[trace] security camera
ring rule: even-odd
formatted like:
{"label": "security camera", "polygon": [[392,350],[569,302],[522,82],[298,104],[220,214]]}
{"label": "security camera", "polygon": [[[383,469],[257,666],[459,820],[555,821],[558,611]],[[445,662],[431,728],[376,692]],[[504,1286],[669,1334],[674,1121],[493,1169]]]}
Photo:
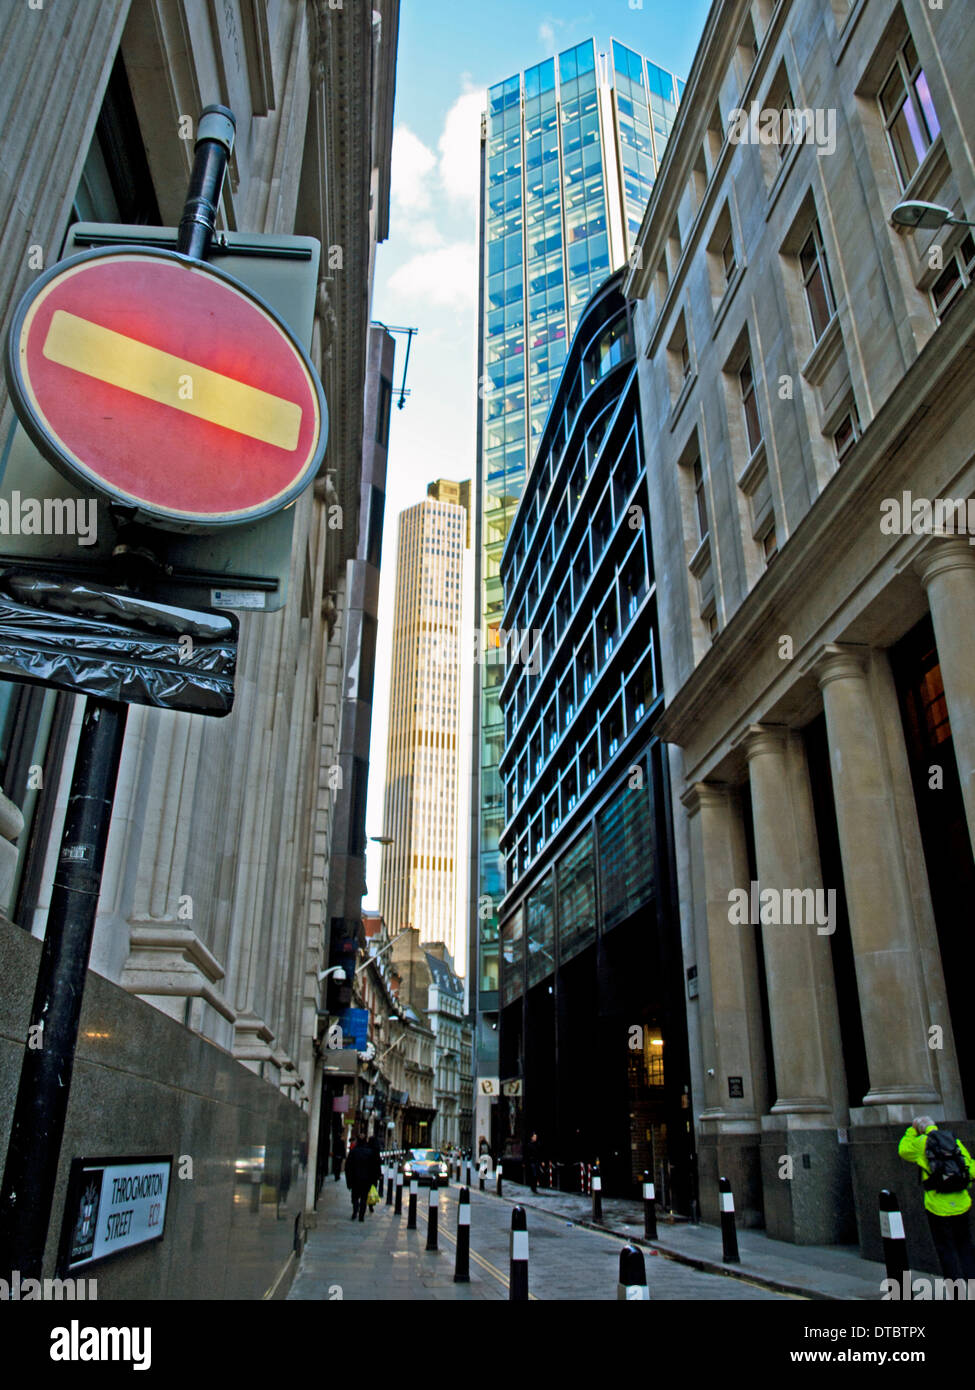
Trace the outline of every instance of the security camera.
{"label": "security camera", "polygon": [[715,1074],[715,1068],[707,1068],[707,1075],[712,1078]]}

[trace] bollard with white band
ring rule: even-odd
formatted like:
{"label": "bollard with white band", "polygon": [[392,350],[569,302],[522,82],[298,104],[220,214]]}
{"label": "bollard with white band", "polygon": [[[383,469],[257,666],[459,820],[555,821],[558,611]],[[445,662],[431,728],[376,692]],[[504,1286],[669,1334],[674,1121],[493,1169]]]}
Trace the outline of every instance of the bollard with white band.
{"label": "bollard with white band", "polygon": [[409,1191],[408,1216],[407,1229],[417,1229],[417,1201],[418,1185],[416,1177],[411,1177]]}
{"label": "bollard with white band", "polygon": [[879,1195],[879,1213],[885,1265],[887,1277],[895,1281],[899,1290],[898,1296],[910,1299],[912,1281],[903,1277],[908,1268],[906,1232],[896,1193],[884,1188]]}
{"label": "bollard with white band", "polygon": [[459,1196],[456,1252],[454,1282],[470,1282],[469,1265],[470,1233],[471,1212],[469,1188],[462,1185]]}
{"label": "bollard with white band", "polygon": [[528,1263],[529,1251],[526,1212],[522,1206],[516,1206],[512,1212],[510,1242],[509,1301],[527,1301],[529,1296],[528,1287]]}
{"label": "bollard with white band", "polygon": [[645,1238],[650,1239],[657,1239],[657,1228],[655,1201],[655,1183],[651,1180],[649,1172],[643,1171],[643,1194]]}
{"label": "bollard with white band", "polygon": [[502,1189],[502,1164],[499,1160],[496,1170],[496,1193],[500,1198],[503,1194]]}
{"label": "bollard with white band", "polygon": [[601,1177],[598,1160],[592,1172],[591,1189],[592,1221],[599,1223],[602,1219]]}
{"label": "bollard with white band", "polygon": [[435,1181],[431,1183],[428,1201],[428,1219],[426,1251],[438,1250],[438,1229],[439,1195],[438,1187]]}
{"label": "bollard with white band", "polygon": [[720,1176],[719,1183],[723,1253],[723,1263],[740,1263],[736,1230],[734,1200],[729,1180]]}
{"label": "bollard with white band", "polygon": [[394,1215],[402,1215],[403,1176],[402,1171],[397,1170],[396,1177]]}
{"label": "bollard with white band", "polygon": [[627,1245],[620,1251],[619,1264],[619,1276],[617,1300],[649,1301],[650,1296],[646,1278],[644,1257],[642,1251],[631,1245]]}

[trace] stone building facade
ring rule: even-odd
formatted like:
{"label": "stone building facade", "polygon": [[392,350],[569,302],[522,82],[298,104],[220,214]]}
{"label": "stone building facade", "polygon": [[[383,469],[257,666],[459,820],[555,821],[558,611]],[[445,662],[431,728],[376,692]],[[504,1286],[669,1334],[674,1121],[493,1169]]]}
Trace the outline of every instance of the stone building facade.
{"label": "stone building facade", "polygon": [[626,290],[634,299],[667,709],[655,730],[669,744],[702,1211],[716,1219],[718,1174],[731,1177],[740,1216],[796,1243],[858,1239],[865,1254],[880,1259],[876,1191],[895,1188],[906,1214],[913,1267],[935,1267],[914,1175],[896,1159],[896,1141],[916,1113],[930,1113],[970,1141],[975,1100],[975,1053],[966,1023],[975,961],[969,922],[975,828],[975,553],[957,525],[974,490],[972,369],[974,244],[964,225],[912,232],[891,222],[893,207],[910,198],[944,205],[961,220],[975,213],[974,19],[967,6],[934,7],[919,0],[729,0],[713,5],[635,252]]}
{"label": "stone building facade", "polygon": [[[85,1078],[70,1108],[61,1168],[74,1153],[193,1152],[202,1179],[173,1193],[166,1242],[108,1265],[99,1290],[134,1296],[256,1296],[285,1287],[291,1242],[261,1245],[234,1203],[234,1154],[277,1144],[289,1155],[288,1184],[277,1183],[278,1210],[298,1220],[313,1196],[322,1073],[320,1041],[327,1019],[318,973],[329,958],[328,912],[338,768],[346,751],[369,743],[361,728],[343,734],[349,664],[369,602],[356,566],[369,511],[362,506],[363,438],[375,435],[376,386],[366,391],[370,298],[375,247],[386,235],[398,16],[397,0],[334,7],[325,0],[182,0],[101,0],[97,5],[5,5],[0,19],[0,200],[5,228],[0,260],[2,330],[37,270],[30,251],[39,246],[45,266],[59,258],[68,225],[77,219],[175,226],[186,194],[194,144],[185,135],[206,103],[223,102],[237,114],[237,136],[217,229],[310,235],[323,244],[311,351],[330,409],[328,448],[321,474],[295,505],[289,603],[276,614],[242,613],[235,711],[222,721],[137,707],[130,709],[91,962],[124,1041],[124,1057],[83,1032],[78,1061]],[[0,833],[10,951],[19,968],[8,980],[1,1028],[4,1092],[15,1091],[34,960],[16,934],[42,936],[81,712],[75,696],[5,688]],[[248,1293],[225,1281],[243,1242],[247,1247]],[[0,387],[0,434],[5,442],[14,416]],[[379,343],[372,366],[391,373],[391,351]],[[26,786],[26,767],[42,769],[42,786]],[[201,1070],[193,1079],[179,1069],[190,1053]],[[48,1251],[58,1239],[57,1200]],[[261,1116],[274,1111],[274,1140]]]}

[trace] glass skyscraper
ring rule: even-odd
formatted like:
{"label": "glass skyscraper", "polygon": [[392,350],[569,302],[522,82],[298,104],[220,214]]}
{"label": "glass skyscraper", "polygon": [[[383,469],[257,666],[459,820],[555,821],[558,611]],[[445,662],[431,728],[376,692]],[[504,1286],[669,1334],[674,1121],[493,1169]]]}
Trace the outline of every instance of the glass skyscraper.
{"label": "glass skyscraper", "polygon": [[592,38],[490,88],[482,124],[480,236],[477,621],[485,653],[476,671],[472,796],[471,976],[477,990],[479,1076],[491,1078],[494,1036],[488,1017],[497,1009],[498,967],[497,905],[506,890],[498,843],[503,821],[503,794],[498,768],[504,737],[497,697],[503,675],[500,630],[504,603],[500,573],[501,556],[576,324],[592,292],[629,256],[676,114],[684,83],[614,40],[608,53],[598,53]]}

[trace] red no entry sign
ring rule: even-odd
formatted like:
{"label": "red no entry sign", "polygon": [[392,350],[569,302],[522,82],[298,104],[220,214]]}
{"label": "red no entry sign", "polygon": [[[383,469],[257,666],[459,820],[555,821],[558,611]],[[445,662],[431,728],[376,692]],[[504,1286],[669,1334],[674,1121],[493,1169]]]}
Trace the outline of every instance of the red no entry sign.
{"label": "red no entry sign", "polygon": [[132,250],[87,253],[54,266],[38,280],[18,306],[7,343],[6,374],[17,413],[40,451],[79,487],[90,487],[120,505],[132,506],[145,521],[179,529],[210,529],[257,520],[293,502],[322,463],[327,433],[327,413],[321,385],[304,351],[269,307],[238,282],[210,266],[169,252]]}

